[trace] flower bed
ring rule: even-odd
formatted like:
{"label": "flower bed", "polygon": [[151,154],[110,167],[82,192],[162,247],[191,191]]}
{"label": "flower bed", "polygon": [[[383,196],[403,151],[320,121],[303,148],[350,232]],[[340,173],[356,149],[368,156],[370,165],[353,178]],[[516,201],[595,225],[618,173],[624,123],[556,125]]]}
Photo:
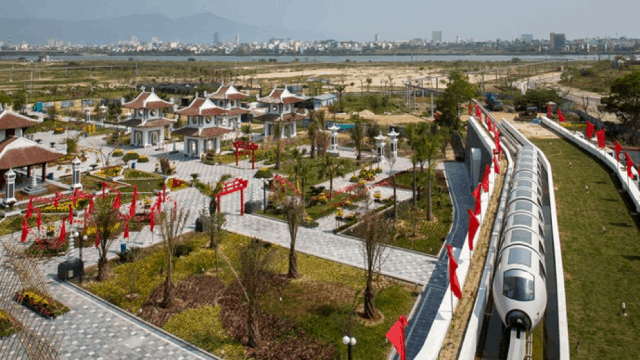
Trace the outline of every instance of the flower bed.
{"label": "flower bed", "polygon": [[10,319],[10,315],[2,311],[0,311],[0,338],[6,337],[11,335],[15,333],[16,331]]}
{"label": "flower bed", "polygon": [[36,242],[29,246],[25,251],[25,255],[35,256],[39,256],[41,255],[46,257],[64,255],[68,249],[69,245],[67,240],[61,243],[60,242],[58,237],[47,237],[49,238],[40,239]]}
{"label": "flower bed", "polygon": [[56,128],[53,130],[53,134],[60,134],[64,133],[65,129],[64,131],[64,128]]}
{"label": "flower bed", "polygon": [[109,178],[119,176],[122,169],[120,166],[116,166],[112,167],[104,168],[95,173],[94,175],[97,176],[104,178]]}
{"label": "flower bed", "polygon": [[149,158],[147,156],[143,155],[138,159],[139,164],[140,163],[145,163],[149,162]]}
{"label": "flower bed", "polygon": [[167,181],[167,188],[173,191],[179,190],[182,189],[189,187],[188,183],[185,181],[180,179],[174,178],[172,178]]}
{"label": "flower bed", "polygon": [[122,150],[115,150],[112,154],[112,156],[117,157],[122,157],[124,154]]}
{"label": "flower bed", "polygon": [[14,296],[15,301],[47,318],[55,318],[69,311],[69,308],[63,304],[53,299],[47,299],[43,294],[36,290],[28,289],[23,289],[22,291],[18,291]]}
{"label": "flower bed", "polygon": [[271,178],[273,177],[273,173],[268,168],[264,167],[258,170],[254,176],[254,178]]}
{"label": "flower bed", "polygon": [[84,208],[88,204],[89,200],[85,199],[80,199],[76,201],[76,206],[74,207],[72,201],[59,202],[57,206],[53,204],[48,205],[41,208],[41,213],[62,213],[69,214],[69,208],[76,210]]}

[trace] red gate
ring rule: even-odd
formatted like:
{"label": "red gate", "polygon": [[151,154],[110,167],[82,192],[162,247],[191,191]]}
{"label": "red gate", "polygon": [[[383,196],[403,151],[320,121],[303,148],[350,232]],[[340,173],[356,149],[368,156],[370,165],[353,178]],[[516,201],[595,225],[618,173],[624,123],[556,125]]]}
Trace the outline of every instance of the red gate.
{"label": "red gate", "polygon": [[236,149],[235,152],[236,162],[236,166],[238,166],[238,157],[240,153],[239,149],[248,150],[246,151],[251,151],[252,161],[252,170],[255,169],[255,162],[254,164],[255,157],[254,152],[258,149],[258,145],[252,142],[251,142],[239,140],[234,142],[233,141],[233,145]]}
{"label": "red gate", "polygon": [[248,181],[241,178],[237,178],[223,184],[223,189],[217,196],[217,202],[218,212],[220,212],[221,197],[232,193],[237,191],[241,191],[241,215],[244,215],[244,191],[248,186]]}

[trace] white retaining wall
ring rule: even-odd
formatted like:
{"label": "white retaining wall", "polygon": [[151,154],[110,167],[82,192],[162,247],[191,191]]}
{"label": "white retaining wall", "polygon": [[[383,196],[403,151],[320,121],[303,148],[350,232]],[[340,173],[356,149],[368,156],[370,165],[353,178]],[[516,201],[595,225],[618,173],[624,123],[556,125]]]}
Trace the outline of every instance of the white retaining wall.
{"label": "white retaining wall", "polygon": [[[448,328],[451,321],[452,309],[456,307],[458,300],[451,292],[451,287],[449,286],[438,309],[438,313],[431,328],[423,347],[415,358],[417,360],[436,360],[443,345]],[[468,233],[462,248],[454,248],[454,254],[458,255],[458,264],[457,275],[461,289],[463,288],[470,265],[472,254],[468,245]],[[481,224],[473,240],[474,249],[481,232],[484,227],[493,225],[483,221],[489,203],[490,197],[494,190],[495,178],[495,174],[490,176],[489,193],[483,193],[481,199],[482,211],[480,220]],[[478,133],[485,150],[492,154],[495,147],[493,140],[475,118],[470,117],[469,124]],[[468,226],[468,222],[460,225],[462,226]],[[475,353],[475,346],[473,350]]]}

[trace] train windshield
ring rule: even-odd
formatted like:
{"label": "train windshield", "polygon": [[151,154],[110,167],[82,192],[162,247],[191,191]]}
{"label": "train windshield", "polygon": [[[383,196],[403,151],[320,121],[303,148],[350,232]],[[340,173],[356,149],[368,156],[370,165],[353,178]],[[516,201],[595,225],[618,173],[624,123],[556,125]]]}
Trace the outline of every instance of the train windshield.
{"label": "train windshield", "polygon": [[531,301],[535,299],[534,282],[534,276],[525,271],[515,269],[511,270],[505,271],[504,276],[503,294],[511,299],[519,301]]}

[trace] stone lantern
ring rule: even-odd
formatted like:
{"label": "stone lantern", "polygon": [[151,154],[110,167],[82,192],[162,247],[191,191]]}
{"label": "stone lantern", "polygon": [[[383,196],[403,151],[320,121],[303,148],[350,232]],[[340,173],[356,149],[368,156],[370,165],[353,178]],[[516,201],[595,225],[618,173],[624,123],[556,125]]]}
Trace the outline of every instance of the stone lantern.
{"label": "stone lantern", "polygon": [[81,174],[80,169],[81,161],[76,157],[72,162],[72,187],[70,188],[74,189],[79,188],[77,189],[82,190],[83,187],[81,183]]}
{"label": "stone lantern", "polygon": [[16,175],[14,171],[10,168],[4,175],[5,179],[5,196],[4,203],[9,205],[13,204],[18,201],[15,197],[15,183]]}
{"label": "stone lantern", "polygon": [[378,161],[381,162],[385,160],[385,141],[388,137],[381,135],[381,132],[379,135],[374,138],[376,140],[377,154]]}
{"label": "stone lantern", "polygon": [[99,107],[102,116],[101,117],[101,121],[103,124],[106,119],[106,116],[107,108],[104,104]]}
{"label": "stone lantern", "polygon": [[87,122],[91,120],[91,110],[88,105],[84,108],[85,117],[85,121],[87,121]]}
{"label": "stone lantern", "polygon": [[332,152],[338,152],[338,130],[340,130],[341,129],[334,124],[334,125],[327,129],[331,131],[330,138],[330,147],[329,151]]}
{"label": "stone lantern", "polygon": [[398,150],[397,146],[398,138],[399,133],[395,133],[395,129],[392,129],[392,131],[388,133],[388,134],[390,138],[389,142],[390,144],[390,151],[391,155],[390,155],[393,159],[397,158],[397,150]]}

